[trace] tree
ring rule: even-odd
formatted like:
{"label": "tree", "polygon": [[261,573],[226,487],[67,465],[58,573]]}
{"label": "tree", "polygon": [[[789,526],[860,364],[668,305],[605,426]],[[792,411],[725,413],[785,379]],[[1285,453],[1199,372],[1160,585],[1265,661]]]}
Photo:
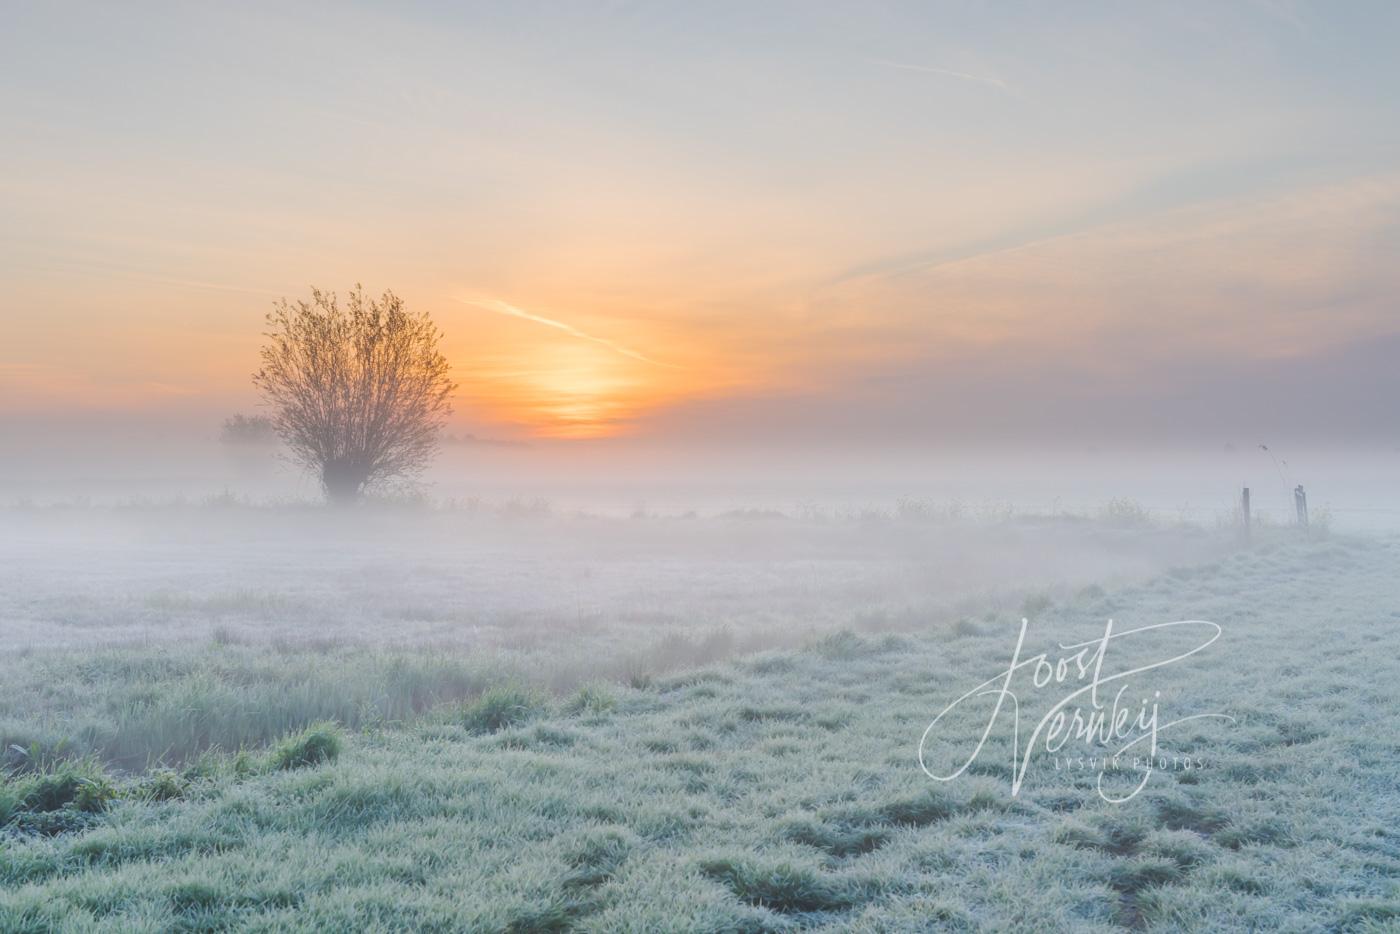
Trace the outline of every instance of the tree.
{"label": "tree", "polygon": [[220,441],[225,444],[234,445],[267,445],[275,443],[278,438],[277,430],[271,419],[261,415],[245,416],[240,413],[232,416],[223,422],[220,434]]}
{"label": "tree", "polygon": [[368,299],[358,284],[342,309],[335,294],[313,289],[311,302],[281,300],[267,316],[266,342],[261,351],[262,366],[252,380],[273,410],[272,423],[296,460],[318,474],[328,499],[334,503],[353,503],[369,487],[395,477],[412,476],[426,467],[437,449],[437,435],[451,411],[449,364],[437,347],[442,336],[427,314],[407,312],[401,299],[387,290],[379,300]]}

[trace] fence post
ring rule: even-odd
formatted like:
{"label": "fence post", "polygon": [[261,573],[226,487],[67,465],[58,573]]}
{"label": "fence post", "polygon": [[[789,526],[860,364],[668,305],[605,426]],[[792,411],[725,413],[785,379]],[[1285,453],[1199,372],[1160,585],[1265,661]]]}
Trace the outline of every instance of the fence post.
{"label": "fence post", "polygon": [[1299,484],[1294,491],[1298,526],[1305,528],[1309,526],[1306,494],[1303,485]]}
{"label": "fence post", "polygon": [[1242,505],[1243,527],[1243,535],[1246,542],[1250,542],[1251,532],[1251,523],[1250,490],[1246,485],[1242,490],[1242,494],[1241,501]]}

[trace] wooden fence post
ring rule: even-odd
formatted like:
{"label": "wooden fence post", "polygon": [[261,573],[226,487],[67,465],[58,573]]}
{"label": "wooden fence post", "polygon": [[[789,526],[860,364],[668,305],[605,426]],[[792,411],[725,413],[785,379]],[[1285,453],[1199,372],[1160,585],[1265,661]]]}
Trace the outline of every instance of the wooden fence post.
{"label": "wooden fence post", "polygon": [[1294,491],[1298,526],[1305,528],[1309,526],[1306,493],[1304,488],[1300,483]]}

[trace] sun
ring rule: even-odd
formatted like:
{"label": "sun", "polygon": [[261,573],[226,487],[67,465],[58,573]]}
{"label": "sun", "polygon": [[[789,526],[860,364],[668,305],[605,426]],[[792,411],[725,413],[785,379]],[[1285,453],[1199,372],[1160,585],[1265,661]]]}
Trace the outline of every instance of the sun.
{"label": "sun", "polygon": [[470,405],[501,421],[523,425],[533,436],[584,439],[609,437],[625,433],[632,421],[655,403],[657,387],[648,378],[648,364],[622,357],[604,347],[581,341],[545,339],[507,357],[471,367],[471,376],[463,382],[463,390],[470,398]]}

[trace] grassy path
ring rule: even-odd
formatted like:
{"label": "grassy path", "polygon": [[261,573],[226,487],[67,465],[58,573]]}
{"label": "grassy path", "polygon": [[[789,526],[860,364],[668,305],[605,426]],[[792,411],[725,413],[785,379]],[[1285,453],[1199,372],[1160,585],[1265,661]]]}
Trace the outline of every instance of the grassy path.
{"label": "grassy path", "polygon": [[[1004,616],[910,636],[833,636],[812,647],[688,674],[640,690],[589,688],[566,705],[536,706],[527,694],[434,716],[413,726],[353,735],[334,762],[289,769],[226,769],[174,789],[171,801],[120,798],[104,813],[51,838],[0,832],[0,930],[533,930],[666,931],[856,930],[1379,929],[1400,919],[1400,542],[1326,542],[1265,545],[1208,567],[1178,570],[1135,588],[1106,595],[1091,587],[1068,605],[1037,608],[1026,646],[1091,638],[1108,615],[1132,625],[1198,617],[1221,624],[1221,640],[1152,681],[1176,716],[1223,711],[1236,719],[1176,728],[1173,749],[1205,760],[1205,768],[1155,773],[1142,793],[1120,805],[1099,798],[1093,770],[1055,770],[1044,756],[1014,798],[1010,793],[1009,744],[999,736],[958,781],[935,784],[918,767],[914,750],[927,723],[950,701],[1007,664],[1019,622]],[[974,743],[981,721],[971,715],[951,723],[949,740]]]}

